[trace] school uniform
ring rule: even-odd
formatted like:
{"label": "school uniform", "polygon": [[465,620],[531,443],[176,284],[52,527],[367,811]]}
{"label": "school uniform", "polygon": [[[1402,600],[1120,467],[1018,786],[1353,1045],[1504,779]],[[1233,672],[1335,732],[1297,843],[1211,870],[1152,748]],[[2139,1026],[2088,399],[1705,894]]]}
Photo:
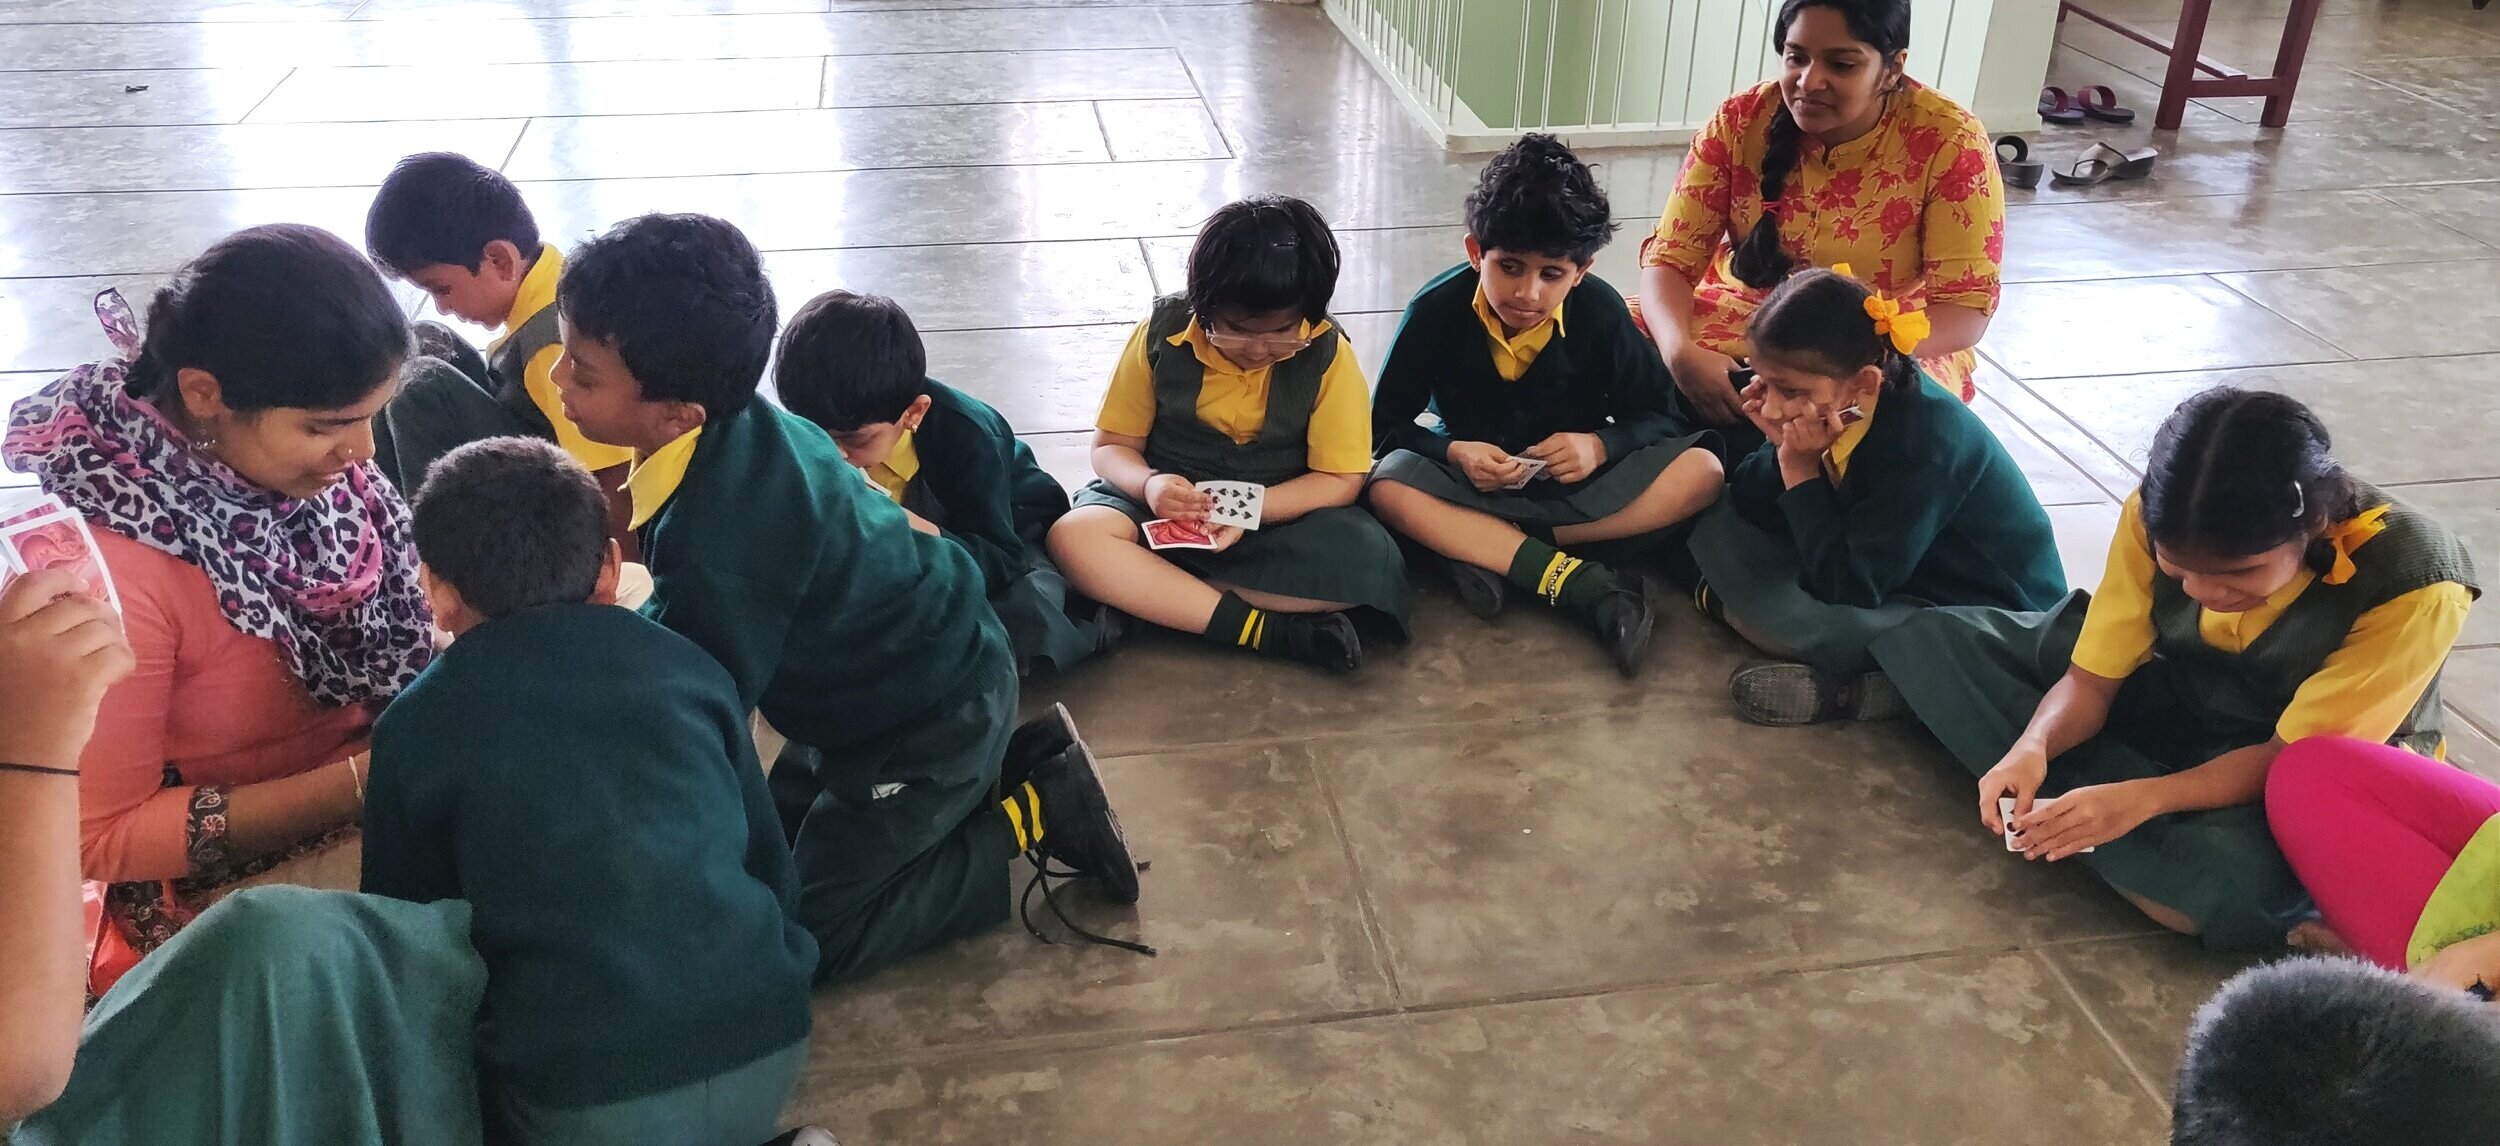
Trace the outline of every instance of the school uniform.
{"label": "school uniform", "polygon": [[[1244,372],[1217,351],[1181,296],[1161,298],[1124,349],[1096,425],[1104,432],[1145,439],[1144,459],[1151,468],[1197,481],[1222,480],[1278,485],[1311,472],[1362,475],[1370,472],[1370,394],[1344,334],[1326,319],[1303,324],[1311,345],[1287,360]],[[1393,537],[1365,509],[1330,507],[1249,531],[1222,553],[1170,549],[1161,555],[1202,578],[1254,591],[1351,605],[1385,623],[1403,640],[1411,601],[1402,556]],[[1142,525],[1157,515],[1106,481],[1097,480],[1078,492],[1075,505],[1110,505]]]}
{"label": "school uniform", "polygon": [[1752,632],[1822,670],[1851,673],[1869,668],[1868,644],[1919,609],[1940,605],[2036,610],[2054,607],[2068,588],[2050,521],[2019,466],[1967,405],[1921,372],[1914,385],[1861,401],[1862,419],[1842,429],[1824,456],[1824,476],[1787,488],[1774,444],[1764,443],[1731,469],[1727,496],[1695,526],[1690,551],[1711,593]]}
{"label": "school uniform", "polygon": [[[2159,776],[2203,764],[2224,752],[2278,738],[2286,744],[2315,735],[2345,735],[2437,753],[2442,743],[2438,676],[2480,583],[2468,552],[2446,528],[2375,488],[2362,487],[2363,514],[2329,527],[2336,560],[2323,573],[2307,569],[2261,606],[2236,615],[2205,612],[2155,563],[2137,498],[2124,507],[2102,586],[2040,613],[1976,608],[1924,609],[1873,643],[1873,653],[1916,714],[1975,776],[1994,766],[2024,730],[2046,692],[2071,665],[2122,682],[2103,733],[2052,761],[2040,795],[2050,798],[2077,787]],[[2272,838],[2259,803],[2160,816],[2079,859],[2113,885],[2178,910],[2197,922],[2207,946],[2223,949],[2271,947],[2312,908]]]}
{"label": "school uniform", "polygon": [[364,816],[363,890],[413,902],[465,899],[474,911],[470,937],[487,964],[487,987],[476,1038],[489,1121],[513,1142],[601,1142],[622,1109],[636,1112],[637,1142],[698,1144],[768,1138],[803,1066],[816,943],[792,918],[797,878],[747,732],[747,710],[728,674],[697,645],[629,610],[602,604],[545,605],[486,622],[462,634],[377,721]]}
{"label": "school uniform", "polygon": [[551,372],[561,353],[557,289],[565,262],[554,244],[544,244],[520,285],[501,333],[482,357],[463,343],[448,358],[422,355],[411,358],[402,370],[401,389],[375,421],[376,464],[404,491],[413,492],[434,460],[468,442],[503,436],[532,437],[555,443],[594,473],[632,462],[631,448],[589,441],[566,416]]}
{"label": "school uniform", "polygon": [[1069,584],[1046,553],[1047,530],[1071,507],[1066,491],[1038,465],[1032,452],[994,408],[933,379],[925,383],[930,409],[917,429],[904,431],[886,460],[868,470],[869,477],[897,503],[940,528],[941,535],[961,544],[979,567],[988,597],[1006,628],[1021,674],[1043,665],[1065,670],[1098,650],[1101,626],[1091,615],[1081,620],[1069,613]]}
{"label": "school uniform", "polygon": [[760,396],[637,462],[625,483],[654,591],[643,612],[694,641],[727,667],[740,699],[807,753],[784,753],[771,781],[791,832],[800,885],[797,916],[820,945],[819,981],[859,975],[944,941],[985,930],[1008,916],[1008,862],[1018,851],[1004,812],[990,800],[1011,727],[1018,685],[1006,634],[986,600],[980,570],[963,545],[912,530],[900,509],[846,462],[826,432]]}
{"label": "school uniform", "polygon": [[[1486,513],[1550,539],[1552,528],[1601,520],[1631,505],[1684,450],[1716,441],[1685,413],[1662,360],[1633,323],[1622,297],[1594,274],[1586,277],[1538,327],[1510,334],[1482,296],[1479,271],[1463,262],[1422,287],[1405,311],[1382,371],[1373,411],[1374,449],[1380,460],[1371,480],[1409,485],[1444,501]],[[1447,455],[1453,441],[1482,441],[1515,455],[1557,433],[1594,433],[1604,444],[1606,460],[1590,477],[1570,484],[1539,478],[1518,491],[1479,491]],[[1670,532],[1608,543],[1608,549],[1629,553],[1654,546]],[[1437,418],[1433,427],[1417,424],[1427,410]]]}

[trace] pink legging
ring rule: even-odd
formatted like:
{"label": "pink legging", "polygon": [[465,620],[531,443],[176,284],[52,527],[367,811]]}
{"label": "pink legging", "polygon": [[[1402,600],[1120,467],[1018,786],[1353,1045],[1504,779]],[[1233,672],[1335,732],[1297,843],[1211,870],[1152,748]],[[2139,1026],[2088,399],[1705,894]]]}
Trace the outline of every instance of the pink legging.
{"label": "pink legging", "polygon": [[2500,809],[2500,786],[2450,765],[2386,745],[2321,736],[2290,744],[2276,757],[2266,781],[2265,810],[2278,845],[2318,905],[2327,925],[2369,960],[2402,971],[2413,930],[2430,895],[2472,836]]}

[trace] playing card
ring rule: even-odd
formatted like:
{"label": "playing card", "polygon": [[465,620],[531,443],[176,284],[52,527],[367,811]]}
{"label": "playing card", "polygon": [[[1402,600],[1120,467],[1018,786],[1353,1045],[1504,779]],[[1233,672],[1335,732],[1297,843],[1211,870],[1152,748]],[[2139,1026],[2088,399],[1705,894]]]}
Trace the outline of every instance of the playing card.
{"label": "playing card", "polygon": [[1212,550],[1216,548],[1212,538],[1207,532],[1195,525],[1177,521],[1158,519],[1146,523],[1143,528],[1149,547],[1156,550],[1173,549],[1189,549]]}
{"label": "playing card", "polygon": [[1538,459],[1515,455],[1512,459],[1524,467],[1523,473],[1515,480],[1501,487],[1505,490],[1514,491],[1525,488],[1529,483],[1542,477],[1547,467],[1547,463]]}
{"label": "playing card", "polygon": [[[1998,801],[2001,823],[2004,827],[2006,849],[2010,852],[2019,852],[2024,849],[2017,841],[2017,836],[2013,826],[2016,804],[2015,797],[2001,796]],[[2034,799],[2033,811],[2037,812],[2050,806],[2052,800]],[[2097,848],[2085,847],[2076,854],[2089,854],[2095,852]]]}
{"label": "playing card", "polygon": [[48,498],[43,512],[16,511],[0,529],[0,585],[22,574],[58,568],[76,573],[88,594],[119,611],[118,596],[96,544],[83,519],[60,508],[58,502]]}
{"label": "playing card", "polygon": [[1233,526],[1246,530],[1258,530],[1263,511],[1264,486],[1255,483],[1235,481],[1206,481],[1195,484],[1198,490],[1209,495],[1216,503],[1210,513],[1210,523]]}
{"label": "playing card", "polygon": [[0,528],[39,517],[68,513],[66,507],[59,499],[34,488],[0,490]]}

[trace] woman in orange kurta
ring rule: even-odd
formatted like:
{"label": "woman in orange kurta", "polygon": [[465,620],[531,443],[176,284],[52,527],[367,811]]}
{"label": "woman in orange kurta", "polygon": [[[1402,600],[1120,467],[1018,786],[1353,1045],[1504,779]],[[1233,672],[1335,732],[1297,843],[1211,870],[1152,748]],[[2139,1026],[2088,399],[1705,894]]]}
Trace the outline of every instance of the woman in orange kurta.
{"label": "woman in orange kurta", "polygon": [[1685,167],[1654,234],[1643,246],[1642,316],[1683,393],[1705,419],[1727,427],[1745,424],[1729,371],[1749,352],[1742,333],[1757,304],[1794,268],[1848,263],[1867,284],[1930,316],[1930,333],[1914,352],[1922,368],[1948,389],[1971,397],[1975,350],[1998,301],[2004,222],[2001,185],[1987,137],[1977,120],[1951,99],[1903,75],[1909,28],[1909,0],[1788,0],[1772,29],[1786,65],[1781,78],[1729,98],[1695,138]]}

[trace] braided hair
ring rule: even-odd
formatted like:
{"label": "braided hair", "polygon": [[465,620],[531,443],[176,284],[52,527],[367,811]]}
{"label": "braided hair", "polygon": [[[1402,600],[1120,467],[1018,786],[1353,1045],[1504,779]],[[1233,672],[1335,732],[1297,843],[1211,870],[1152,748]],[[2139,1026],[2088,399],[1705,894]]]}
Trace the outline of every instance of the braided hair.
{"label": "braided hair", "polygon": [[1796,362],[1828,377],[1846,378],[1871,365],[1881,368],[1883,393],[1895,393],[1916,385],[1918,374],[1914,361],[1896,348],[1888,335],[1878,332],[1865,307],[1872,291],[1854,279],[1829,269],[1809,268],[1784,279],[1759,306],[1749,322],[1747,338],[1756,356]]}
{"label": "braided hair", "polygon": [[1586,165],[1562,141],[1549,134],[1530,133],[1524,136],[1485,165],[1477,186],[1465,198],[1465,216],[1469,232],[1484,249],[1538,254],[1587,266],[1615,232],[1609,200]]}
{"label": "braided hair", "polygon": [[[1784,99],[1779,99],[1770,123],[1760,179],[1761,217],[1732,253],[1731,269],[1742,282],[1757,289],[1769,289],[1783,281],[1796,264],[1781,247],[1778,207],[1799,157],[1802,133]],[[1874,48],[1887,65],[1910,45],[1911,14],[1910,0],[1785,0],[1770,30],[1773,51],[1785,52],[1787,33],[1800,13],[1811,7],[1839,12],[1853,37]]]}
{"label": "braided hair", "polygon": [[2310,542],[2307,558],[2313,568],[2324,571],[2332,561],[2331,549],[2317,539],[2327,525],[2359,512],[2359,485],[2331,454],[2331,436],[2314,412],[2297,400],[2278,393],[2218,385],[2188,398],[2165,420],[2152,441],[2141,489],[2141,509],[2149,540],[2158,548],[2221,558],[2252,556],[2297,542]]}

